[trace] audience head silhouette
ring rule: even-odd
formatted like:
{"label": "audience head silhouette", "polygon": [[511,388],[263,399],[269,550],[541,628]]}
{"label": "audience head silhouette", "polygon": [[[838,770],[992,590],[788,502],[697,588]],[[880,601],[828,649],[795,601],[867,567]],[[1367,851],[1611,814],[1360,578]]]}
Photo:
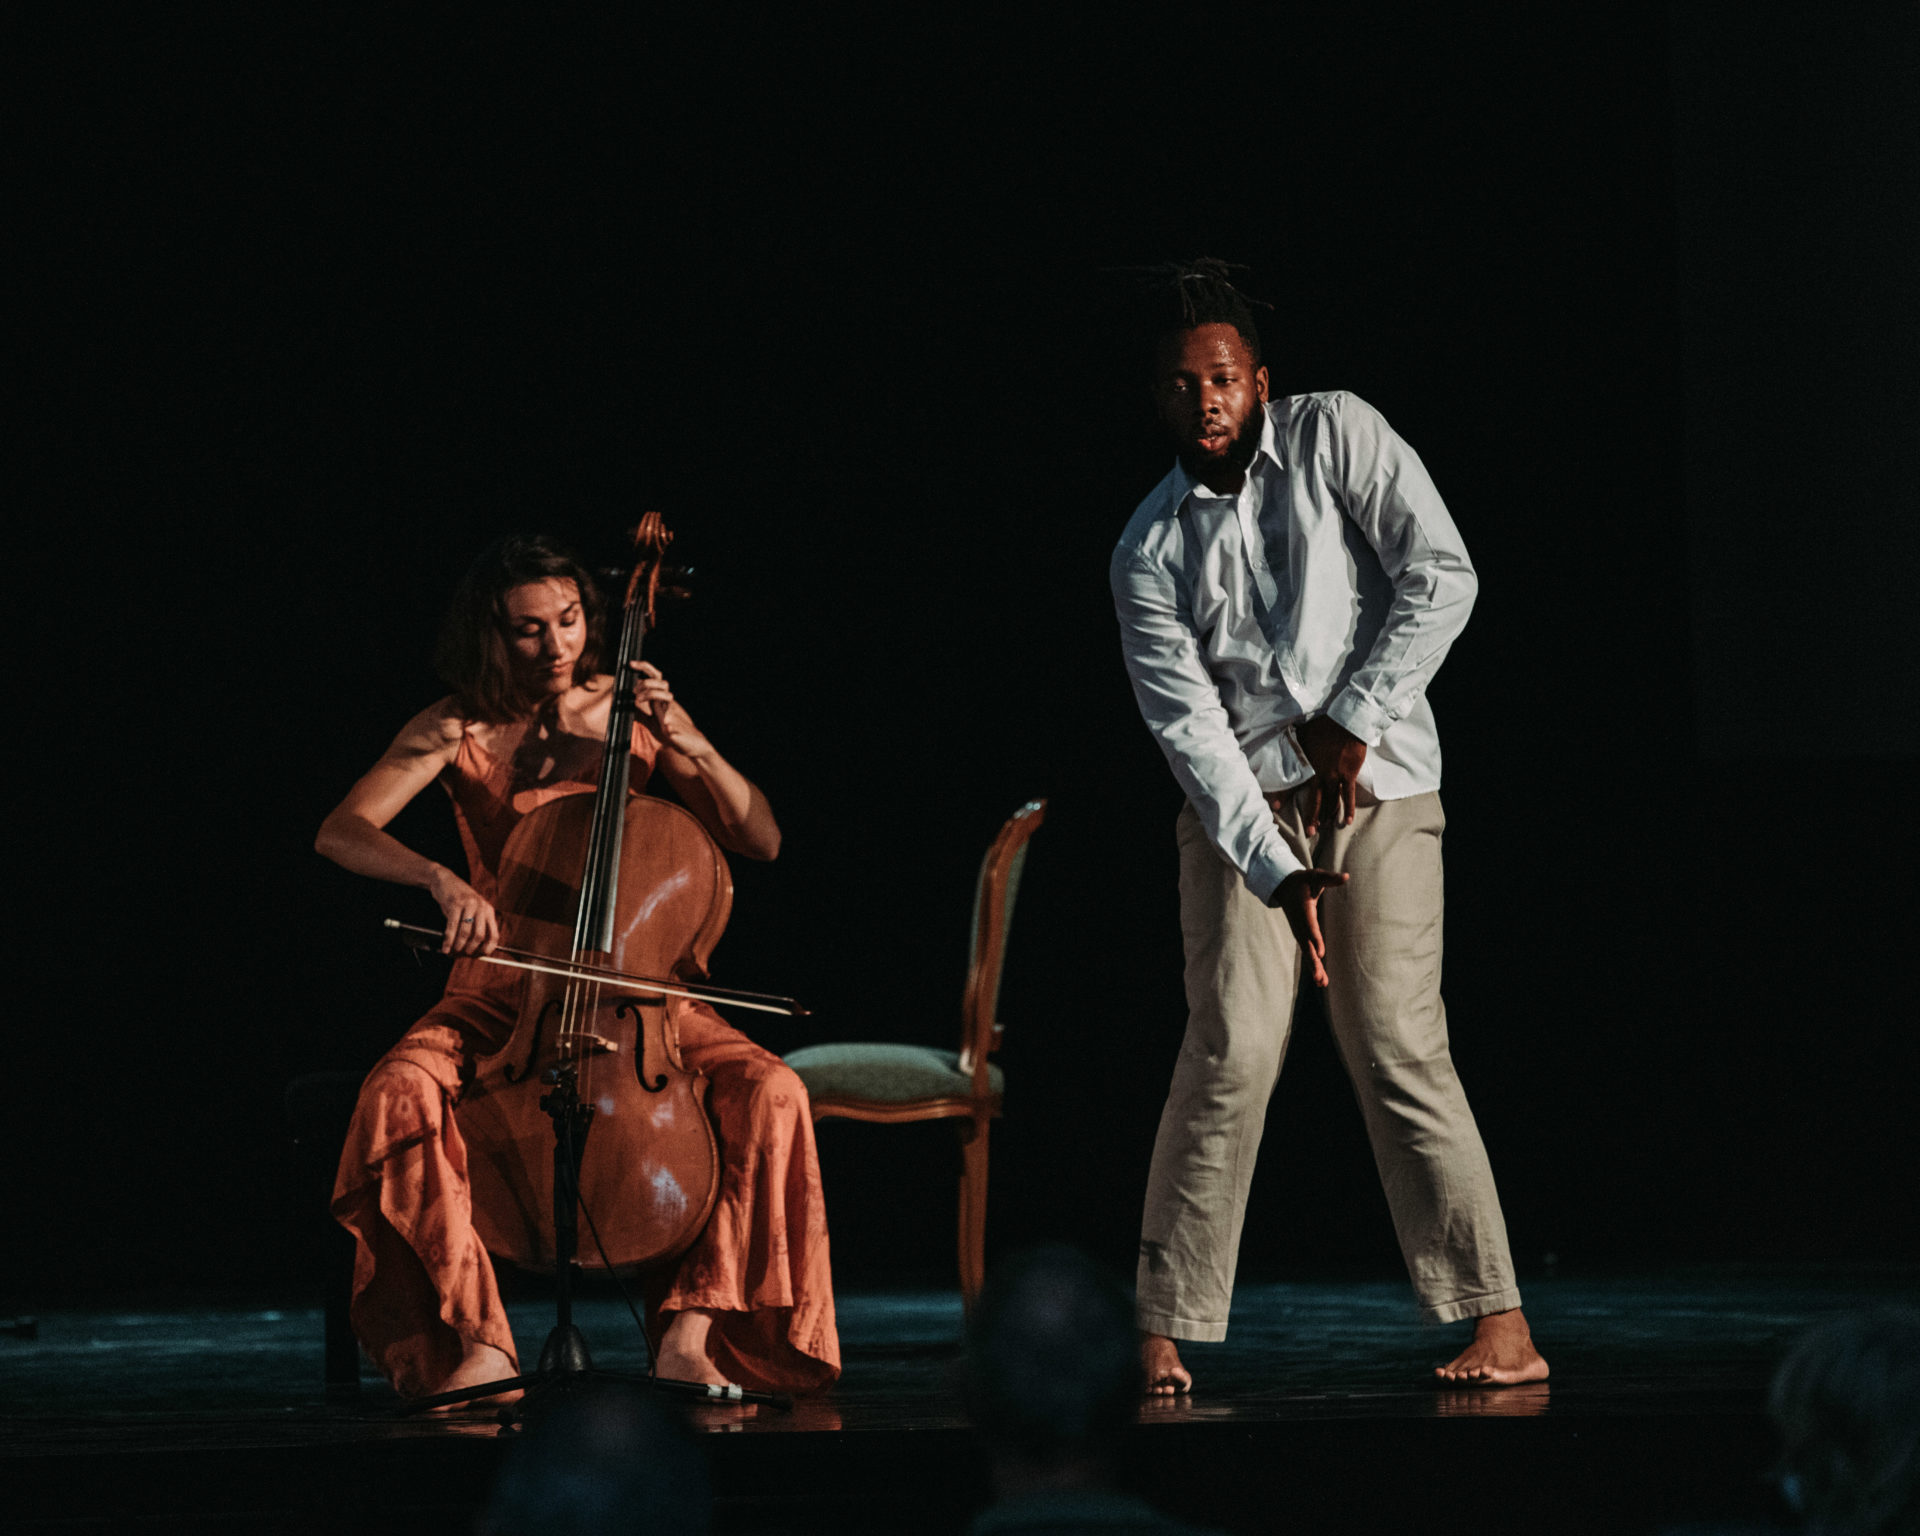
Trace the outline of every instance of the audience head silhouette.
{"label": "audience head silhouette", "polygon": [[655,1397],[627,1388],[600,1384],[579,1389],[532,1420],[510,1453],[477,1528],[480,1536],[642,1536],[642,1532],[703,1533],[709,1530],[711,1498],[704,1460],[683,1423]]}
{"label": "audience head silhouette", "polygon": [[1920,1310],[1891,1307],[1842,1315],[1814,1327],[1800,1338],[1773,1378],[1768,1408],[1783,1441],[1780,1475],[1781,1489],[1808,1531],[1837,1536],[1876,1536],[1920,1530]]}
{"label": "audience head silhouette", "polygon": [[1076,1249],[1055,1244],[1015,1256],[989,1275],[970,1320],[966,1348],[966,1379],[969,1413],[994,1457],[998,1479],[1005,1485],[1011,1471],[1066,1481],[1095,1480],[1120,1433],[1137,1411],[1142,1386],[1138,1342],[1129,1301],[1121,1287]]}

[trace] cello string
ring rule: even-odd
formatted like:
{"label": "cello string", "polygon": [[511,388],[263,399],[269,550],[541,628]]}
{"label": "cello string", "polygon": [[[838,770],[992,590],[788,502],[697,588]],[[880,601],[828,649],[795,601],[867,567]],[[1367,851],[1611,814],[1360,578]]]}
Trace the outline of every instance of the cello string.
{"label": "cello string", "polygon": [[[587,866],[591,879],[583,877],[572,961],[579,966],[587,953],[599,953],[609,908],[615,898],[618,869],[618,838],[624,822],[624,801],[631,747],[631,710],[621,702],[630,697],[630,663],[637,652],[643,618],[640,605],[630,599],[623,606],[620,637],[615,656],[607,732],[603,747],[601,774],[590,824]],[[587,1020],[597,1016],[602,1001],[599,983],[590,981],[581,990],[577,1031],[587,1033]],[[583,1054],[577,1071],[583,1095],[591,1093],[593,1053]]]}
{"label": "cello string", "polygon": [[622,705],[629,693],[623,684],[638,646],[638,612],[631,605],[625,610],[612,670],[613,684],[609,705],[609,717],[593,816],[588,857],[592,883],[590,890],[583,881],[581,916],[576,935],[576,945],[597,951],[602,918],[618,877],[613,859],[617,841],[616,825],[623,813],[619,793],[624,777],[625,760],[631,750],[631,711]]}
{"label": "cello string", "polygon": [[[605,953],[605,964],[612,965],[618,958],[617,938],[612,932],[631,773],[633,738],[637,725],[632,664],[639,659],[649,619],[648,604],[640,595],[643,571],[649,593],[653,575],[646,558],[657,564],[661,551],[648,549],[637,564],[623,612],[620,647],[617,653],[601,784],[595,811],[602,821],[602,836],[598,841],[599,875],[604,885],[597,893],[591,941],[595,955]],[[597,981],[590,985],[591,1006],[596,1017],[604,1004],[604,987]]]}
{"label": "cello string", "polygon": [[[621,627],[614,660],[614,687],[609,700],[610,716],[593,810],[590,818],[570,960],[577,967],[587,953],[605,903],[604,883],[608,864],[608,810],[616,774],[614,749],[619,719],[619,677],[627,668],[628,652],[632,642],[632,613],[630,604],[623,607]],[[580,985],[569,983],[561,1033],[571,1046],[586,1031],[585,1018],[590,1009]]]}
{"label": "cello string", "polygon": [[[581,1091],[583,1099],[591,1099],[595,1061],[598,1051],[583,1050],[580,1066]],[[597,1019],[602,1006],[601,991],[598,983],[589,982],[584,985],[586,1000],[583,1011],[586,1017]]]}

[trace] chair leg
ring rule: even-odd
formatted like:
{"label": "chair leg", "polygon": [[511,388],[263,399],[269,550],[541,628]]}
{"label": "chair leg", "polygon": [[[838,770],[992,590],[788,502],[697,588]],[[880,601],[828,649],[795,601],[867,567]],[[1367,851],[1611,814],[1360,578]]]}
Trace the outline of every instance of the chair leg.
{"label": "chair leg", "polygon": [[359,1392],[360,1352],[349,1321],[356,1241],[331,1215],[329,1206],[342,1146],[346,1140],[364,1074],[356,1071],[330,1071],[304,1075],[290,1083],[285,1094],[285,1110],[299,1195],[311,1236],[309,1243],[320,1285],[324,1324],[323,1379],[328,1397],[350,1396]]}
{"label": "chair leg", "polygon": [[960,1287],[965,1308],[970,1311],[981,1289],[984,1279],[984,1239],[987,1193],[989,1120],[981,1118],[956,1121],[956,1127],[960,1138],[962,1163],[959,1181],[958,1250]]}
{"label": "chair leg", "polygon": [[324,1295],[324,1380],[328,1397],[357,1395],[360,1381],[360,1348],[351,1328],[350,1313],[355,1256],[355,1241],[345,1229],[335,1226],[329,1237]]}

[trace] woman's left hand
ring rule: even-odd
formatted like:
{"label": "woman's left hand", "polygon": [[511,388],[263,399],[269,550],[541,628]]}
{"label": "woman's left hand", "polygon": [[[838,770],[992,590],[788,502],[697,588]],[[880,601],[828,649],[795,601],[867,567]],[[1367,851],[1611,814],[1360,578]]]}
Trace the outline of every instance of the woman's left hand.
{"label": "woman's left hand", "polygon": [[694,761],[714,755],[714,748],[694,724],[684,707],[674,699],[671,688],[657,667],[643,659],[630,663],[634,674],[634,691],[641,717],[658,740],[666,747]]}

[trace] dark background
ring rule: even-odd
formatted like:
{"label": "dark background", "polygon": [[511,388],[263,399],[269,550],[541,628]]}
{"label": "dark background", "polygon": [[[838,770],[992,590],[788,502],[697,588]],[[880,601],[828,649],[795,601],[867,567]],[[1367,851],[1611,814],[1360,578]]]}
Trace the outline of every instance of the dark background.
{"label": "dark background", "polygon": [[[283,1281],[302,1254],[281,1126],[281,1089],[300,1071],[365,1067],[432,1000],[437,983],[379,936],[380,916],[431,917],[425,897],[345,876],[310,851],[318,821],[437,685],[426,660],[438,613],[462,565],[496,533],[542,527],[591,544],[658,506],[705,577],[653,650],[706,730],[774,799],[788,839],[776,865],[743,866],[718,980],[805,997],[812,1024],[750,1026],[776,1050],[823,1038],[954,1040],[974,868],[996,825],[1028,796],[1052,797],[1023,888],[1003,1000],[1009,1113],[994,1134],[990,1250],[1060,1234],[1128,1269],[1153,1129],[1183,1022],[1171,830],[1179,796],[1125,688],[1105,581],[1107,551],[1169,456],[1151,435],[1118,266],[1210,251],[1251,265],[1277,390],[1351,389],[1380,408],[1433,470],[1482,573],[1480,605],[1434,688],[1447,751],[1449,998],[1456,1054],[1497,1169],[1521,1271],[1642,1261],[1915,1257],[1913,712],[1916,13],[1890,4],[1793,21],[1764,7],[1436,7],[1143,12],[1135,21],[836,20],[830,11],[708,6],[697,23],[591,27],[497,10],[269,19],[244,9],[46,38],[27,51],[42,89],[19,116],[33,257],[21,290],[35,362],[16,464],[29,637],[15,710],[16,871],[36,894],[17,940],[5,1303],[41,1308],[79,1290]],[[1383,1200],[1316,1004],[1308,1004],[1272,1115],[1243,1258],[1249,1276],[1398,1266]],[[840,1284],[950,1275],[954,1157],[947,1128],[829,1125],[820,1134]],[[451,818],[429,795],[395,829],[451,858]]]}

